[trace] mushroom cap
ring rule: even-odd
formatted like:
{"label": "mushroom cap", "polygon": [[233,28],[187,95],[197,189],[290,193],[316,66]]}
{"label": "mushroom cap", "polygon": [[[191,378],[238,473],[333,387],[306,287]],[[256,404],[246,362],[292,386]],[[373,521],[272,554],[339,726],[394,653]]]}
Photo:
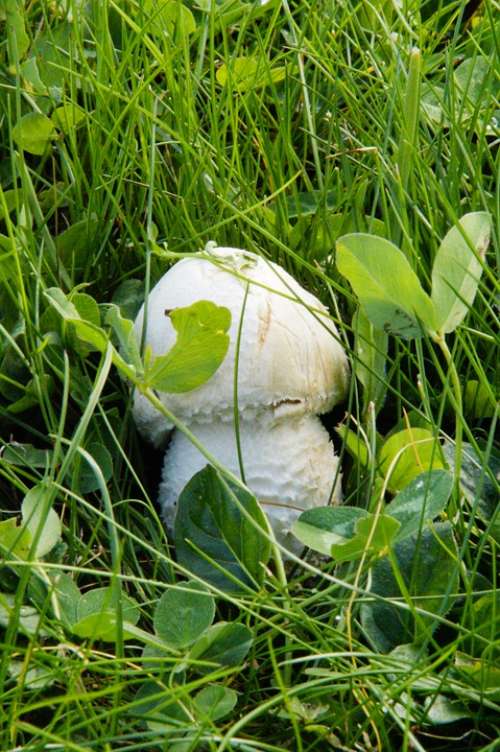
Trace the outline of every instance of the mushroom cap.
{"label": "mushroom cap", "polygon": [[[145,341],[152,349],[154,355],[164,355],[174,344],[177,335],[165,310],[187,306],[199,300],[209,300],[230,310],[232,318],[228,354],[216,373],[201,387],[183,394],[160,393],[160,399],[176,416],[187,422],[211,422],[215,419],[232,420],[234,396],[234,377],[237,337],[247,285],[248,291],[243,318],[240,348],[238,358],[238,409],[242,417],[249,419],[271,409],[276,417],[308,413],[317,414],[327,412],[344,397],[349,378],[348,361],[339,340],[338,332],[325,307],[316,297],[306,291],[280,266],[244,250],[217,247],[197,256],[183,259],[168,270],[149,294],[147,310],[147,327]],[[134,397],[134,417],[139,428],[155,445],[161,445],[172,427],[151,408],[145,397],[136,393]],[[138,314],[134,327],[137,338],[141,339],[144,317],[144,305]]]}
{"label": "mushroom cap", "polygon": [[[338,463],[330,437],[318,418],[308,414],[277,421],[269,417],[258,422],[242,420],[239,425],[242,456],[246,484],[261,504],[269,519],[277,539],[285,548],[299,555],[304,546],[290,533],[292,524],[305,509],[341,502],[341,486]],[[207,460],[182,432],[175,430],[165,455],[159,492],[159,502],[168,530],[173,530],[178,498],[182,490],[192,476],[207,464]],[[240,476],[234,424],[218,421],[211,424],[195,424],[190,428],[203,445],[234,475]]]}

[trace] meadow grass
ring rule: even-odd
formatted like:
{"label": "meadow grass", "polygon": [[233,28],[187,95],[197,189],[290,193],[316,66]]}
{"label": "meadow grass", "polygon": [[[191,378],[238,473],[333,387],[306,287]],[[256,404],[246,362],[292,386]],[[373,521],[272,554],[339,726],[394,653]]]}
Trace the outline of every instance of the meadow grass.
{"label": "meadow grass", "polygon": [[[499,449],[494,440],[498,409],[498,116],[498,2],[444,2],[203,2],[124,0],[29,2],[6,0],[0,5],[0,527],[0,750],[214,750],[495,750],[499,735],[498,607],[497,582]],[[370,599],[370,557],[346,564],[309,557],[288,567],[286,584],[269,563],[261,588],[231,595],[214,588],[216,620],[244,626],[252,639],[244,656],[215,665],[180,648],[162,651],[155,630],[156,603],[173,584],[185,581],[155,504],[162,457],[138,436],[131,417],[131,390],[109,359],[84,343],[50,304],[45,291],[59,287],[89,320],[99,323],[100,306],[115,300],[130,319],[149,290],[176,258],[202,249],[208,241],[251,250],[279,262],[328,306],[349,352],[353,373],[348,400],[325,419],[342,459],[345,501],[370,511],[391,497],[377,468],[376,448],[389,435],[410,426],[426,428],[441,440],[456,485],[442,519],[452,524],[454,573],[449,579],[451,610],[431,610],[431,624],[415,642],[386,652],[375,648],[360,613]],[[335,241],[343,232],[373,232],[398,244],[428,291],[433,261],[442,238],[462,214],[488,211],[494,228],[474,304],[463,323],[448,338],[448,362],[429,336],[411,340],[390,336],[384,367],[375,374],[384,397],[375,410],[364,404],[352,319],[358,301],[335,265]],[[22,500],[34,488],[43,489],[44,519],[52,506],[64,524],[55,546],[39,557],[9,520],[18,519]],[[111,639],[94,639],[71,628],[86,612],[80,595],[109,586],[118,624]],[[425,617],[425,602],[381,595],[381,601]],[[340,420],[352,431],[350,449],[333,430]],[[139,604],[133,634],[122,628],[133,608],[127,597]],[[159,717],[153,689],[170,707]],[[356,442],[372,452],[368,463],[361,462]]]}

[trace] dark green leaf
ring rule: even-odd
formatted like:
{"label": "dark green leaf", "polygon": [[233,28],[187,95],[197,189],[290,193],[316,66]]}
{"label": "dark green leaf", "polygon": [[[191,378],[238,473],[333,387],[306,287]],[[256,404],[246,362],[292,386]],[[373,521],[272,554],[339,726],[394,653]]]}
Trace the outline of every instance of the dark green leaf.
{"label": "dark green leaf", "polygon": [[154,617],[154,628],[156,633],[165,643],[174,648],[185,648],[197,640],[211,624],[215,614],[215,603],[213,598],[205,588],[194,580],[183,583],[179,583],[176,589],[170,588],[161,597],[156,607]]}
{"label": "dark green leaf", "polygon": [[454,71],[454,76],[455,84],[465,99],[467,109],[474,111],[479,106],[488,106],[489,102],[489,98],[484,96],[487,90],[489,74],[493,69],[489,61],[482,56],[479,55],[474,58],[469,58],[463,61]]}
{"label": "dark green leaf", "polygon": [[[209,465],[192,478],[180,495],[175,523],[175,540],[178,561],[189,570],[208,582],[228,591],[240,590],[242,585],[254,586],[263,580],[263,568],[261,564],[266,563],[270,555],[270,543],[259,530],[267,530],[266,519],[254,496],[249,491],[223,481],[216,470]],[[255,525],[241,512],[240,505],[249,514]]]}
{"label": "dark green leaf", "polygon": [[137,279],[127,279],[117,287],[112,297],[112,304],[119,306],[122,318],[133,320],[135,319],[144,300],[144,281]]}
{"label": "dark green leaf", "polygon": [[244,625],[232,622],[219,622],[208,629],[203,636],[198,639],[191,649],[188,656],[190,660],[205,661],[215,664],[216,666],[198,667],[199,672],[208,673],[218,666],[235,666],[241,664],[246,656],[253,642],[252,634],[249,628]]}
{"label": "dark green leaf", "polygon": [[356,233],[343,236],[337,242],[337,265],[340,272],[347,278],[360,301],[361,306],[372,323],[377,329],[410,338],[422,336],[425,329],[433,331],[435,327],[435,316],[432,302],[421,286],[419,280],[403,253],[392,243],[379,237],[362,233]]}
{"label": "dark green leaf", "polygon": [[199,691],[194,699],[195,710],[201,721],[209,720],[213,722],[221,719],[227,716],[235,707],[237,700],[237,693],[233,689],[219,685],[208,685]]}
{"label": "dark green leaf", "polygon": [[174,345],[166,355],[156,357],[147,376],[148,383],[154,388],[160,391],[178,393],[190,391],[204,384],[218,370],[226,355],[230,340],[227,332],[231,323],[231,314],[227,308],[218,306],[209,301],[198,301],[190,306],[172,310],[168,314],[177,333],[177,339]]}
{"label": "dark green leaf", "polygon": [[[490,535],[500,544],[500,507],[498,503],[500,487],[500,456],[492,450],[487,459],[478,454],[471,444],[464,442],[462,448],[460,475],[460,484],[466,498],[476,514],[487,524]],[[450,443],[446,443],[444,447],[445,457],[451,468],[455,468],[455,447]]]}
{"label": "dark green leaf", "polygon": [[[370,591],[386,599],[363,604],[361,608],[361,620],[364,631],[374,648],[381,652],[388,652],[397,645],[419,641],[430,636],[439,622],[433,615],[444,615],[452,605],[458,580],[457,551],[450,524],[446,522],[424,528],[420,535],[409,536],[395,544],[393,550],[394,559],[411,601],[406,602],[398,584],[390,558],[386,557],[377,561],[371,571]],[[423,610],[429,614],[415,613],[415,607]],[[401,607],[395,604],[393,599],[400,599]]]}
{"label": "dark green leaf", "polygon": [[424,723],[429,722],[433,725],[441,725],[449,723],[453,723],[461,719],[466,718],[475,717],[475,711],[468,708],[459,701],[454,701],[441,693],[436,696],[432,695],[427,700],[424,706],[425,714]]}
{"label": "dark green leaf", "polygon": [[[79,456],[79,469],[75,481],[75,485],[81,494],[85,494],[94,492],[100,489],[100,482],[93,467],[87,461],[84,457]],[[110,453],[106,447],[101,443],[97,442],[93,442],[85,449],[92,456],[102,473],[105,483],[113,476],[113,461]]]}
{"label": "dark green leaf", "polygon": [[167,732],[172,729],[178,728],[179,724],[183,724],[190,723],[191,719],[187,711],[186,706],[185,698],[183,698],[184,702],[174,701],[171,698],[171,693],[166,690],[166,686],[152,681],[148,681],[141,686],[134,699],[133,711],[144,717],[149,728],[158,731]]}
{"label": "dark green leaf", "polygon": [[297,193],[286,198],[286,215],[288,219],[292,219],[308,215],[315,214],[319,209],[330,210],[335,210],[338,205],[339,199],[336,191],[318,191],[314,191]]}
{"label": "dark green leaf", "polygon": [[56,236],[55,241],[58,256],[66,267],[77,272],[84,270],[95,252],[98,240],[99,223],[96,216],[93,212],[84,219],[78,221]]}
{"label": "dark green leaf", "polygon": [[386,506],[385,513],[391,515],[402,524],[397,536],[398,541],[410,535],[417,534],[426,522],[434,519],[445,510],[453,487],[453,476],[445,470],[433,470],[419,475],[397,494],[393,501]]}
{"label": "dark green leaf", "polygon": [[50,463],[52,453],[48,450],[41,449],[29,444],[23,444],[15,442],[11,442],[4,447],[2,454],[2,461],[12,465],[20,466],[24,466],[36,468],[47,468]]}

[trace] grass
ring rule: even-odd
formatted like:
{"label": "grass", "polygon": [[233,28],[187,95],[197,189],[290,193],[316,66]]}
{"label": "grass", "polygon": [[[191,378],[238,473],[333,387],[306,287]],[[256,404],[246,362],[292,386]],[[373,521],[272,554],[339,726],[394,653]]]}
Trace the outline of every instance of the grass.
{"label": "grass", "polygon": [[[8,0],[0,5],[0,512],[0,750],[247,750],[498,750],[499,714],[497,555],[498,446],[495,442],[498,384],[498,12],[496,1],[403,3],[241,2],[161,4],[141,0],[49,3]],[[162,456],[140,441],[132,421],[130,389],[105,355],[87,346],[49,303],[46,290],[56,287],[71,295],[81,315],[98,324],[103,304],[115,300],[131,318],[143,297],[175,258],[202,249],[207,241],[254,250],[280,263],[328,305],[349,349],[353,373],[348,401],[326,420],[342,459],[346,503],[374,512],[391,499],[375,457],[375,447],[398,430],[422,425],[446,445],[452,474],[457,438],[463,474],[441,516],[453,530],[446,573],[453,604],[449,611],[403,594],[381,593],[387,626],[405,610],[425,624],[414,643],[386,651],[375,648],[362,610],[369,602],[371,556],[346,564],[310,559],[288,568],[286,586],[269,565],[261,588],[233,595],[211,588],[216,605],[215,621],[233,624],[222,645],[223,664],[207,664],[209,653],[187,654],[185,648],[160,649],[158,603],[174,582],[183,593],[183,574],[155,506]],[[357,299],[335,265],[335,240],[342,232],[373,231],[400,246],[428,291],[432,264],[442,238],[461,215],[475,210],[490,213],[494,229],[474,304],[463,323],[448,338],[447,360],[428,336],[413,341],[391,336],[375,381],[385,400],[368,409],[352,321]],[[45,527],[58,541],[45,555],[9,526],[32,488],[39,489]],[[119,616],[110,639],[94,639],[100,619],[76,635],[73,624],[96,611],[92,597]],[[333,428],[343,418],[354,444],[342,443]],[[228,651],[248,638],[248,651],[230,659]],[[158,710],[148,692],[176,707]],[[63,524],[61,537],[48,509],[54,508]],[[359,445],[372,450],[370,461],[361,463]],[[64,103],[67,107],[54,127],[53,112]]]}

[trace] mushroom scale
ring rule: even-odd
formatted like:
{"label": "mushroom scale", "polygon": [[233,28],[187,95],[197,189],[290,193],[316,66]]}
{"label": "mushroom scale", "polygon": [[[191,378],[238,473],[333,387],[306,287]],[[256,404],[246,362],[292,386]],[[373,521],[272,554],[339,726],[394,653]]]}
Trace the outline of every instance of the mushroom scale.
{"label": "mushroom scale", "polygon": [[[214,420],[231,421],[233,414],[233,388],[237,335],[247,287],[248,293],[245,306],[238,363],[238,410],[243,419],[250,420],[270,411],[275,417],[326,413],[345,396],[349,375],[348,363],[336,328],[322,303],[304,289],[281,267],[254,254],[240,249],[216,247],[200,255],[183,259],[171,267],[152,290],[148,299],[146,341],[156,356],[166,353],[175,342],[176,334],[165,310],[191,305],[198,300],[209,300],[230,310],[232,318],[229,351],[223,363],[211,379],[199,388],[183,394],[159,394],[160,398],[168,409],[189,425],[194,422],[212,424]],[[134,396],[134,417],[141,433],[157,446],[164,444],[171,427],[137,391]],[[141,339],[145,310],[143,305],[133,326],[137,337]]]}
{"label": "mushroom scale", "polygon": [[[277,540],[287,549],[299,555],[303,547],[290,531],[293,523],[304,509],[341,501],[341,488],[338,463],[329,435],[316,416],[302,415],[279,420],[268,417],[258,422],[239,420],[240,441],[246,485],[255,495],[268,517]],[[167,528],[173,529],[179,495],[191,477],[207,464],[207,460],[182,432],[175,430],[165,456],[159,494],[159,501]],[[233,474],[240,475],[234,424],[215,420],[212,424],[193,424],[189,427],[202,444]]]}

